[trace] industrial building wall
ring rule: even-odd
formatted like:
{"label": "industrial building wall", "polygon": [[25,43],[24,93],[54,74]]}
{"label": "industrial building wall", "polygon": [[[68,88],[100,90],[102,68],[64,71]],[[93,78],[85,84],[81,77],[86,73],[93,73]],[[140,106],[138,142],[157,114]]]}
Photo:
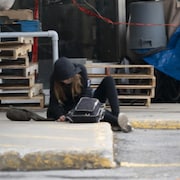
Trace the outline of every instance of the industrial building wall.
{"label": "industrial building wall", "polygon": [[[88,16],[81,12],[75,7],[72,4],[72,0],[40,0],[40,20],[42,23],[43,30],[47,30],[52,29],[57,31],[60,37],[59,46],[60,55],[64,55],[70,57],[84,57],[98,61],[105,62],[113,62],[111,61],[119,62],[123,57],[127,55],[126,43],[125,39],[126,35],[126,25],[115,25],[109,24],[97,18]],[[102,16],[107,17],[115,21],[123,22],[128,21],[128,7],[129,3],[139,1],[137,0],[98,0],[94,1],[88,0]],[[180,101],[179,94],[179,81],[174,80],[163,74],[157,71],[157,75],[156,101],[169,102],[173,101],[178,102]],[[44,81],[45,87],[49,76],[45,71],[50,73],[49,67],[52,65],[52,59],[51,42],[47,39],[44,38],[39,41],[39,57],[40,71],[40,82]],[[179,23],[180,12],[180,8],[176,6],[177,0],[163,0],[164,2],[166,23]],[[33,9],[33,1],[27,1],[17,0],[13,8],[26,8]],[[142,59],[133,55],[132,59],[135,64],[144,63]],[[167,27],[167,36],[170,37],[175,30],[173,27]],[[77,0],[83,5],[84,0]],[[167,93],[163,95],[162,90]]]}
{"label": "industrial building wall", "polygon": [[[59,35],[60,39],[59,45],[60,49],[60,54],[65,56],[72,57],[85,57],[89,59],[95,59],[98,61],[118,61],[125,53],[124,49],[125,37],[125,26],[119,29],[119,25],[113,25],[103,21],[104,20],[91,16],[89,16],[80,11],[73,5],[71,0],[61,0],[57,1],[51,0],[41,0],[39,4],[40,4],[40,20],[42,23],[42,29],[47,30],[51,29],[57,31]],[[88,0],[87,2],[99,12],[102,16],[110,18],[113,21],[117,21],[121,20],[125,21],[126,17],[125,13],[125,0],[117,0],[113,1],[105,0],[100,0],[94,1]],[[48,40],[40,40],[40,49],[39,51],[40,59],[48,58],[51,57],[51,45]],[[28,8],[33,9],[33,1],[25,1],[17,0],[13,8]],[[92,11],[95,11],[86,5],[84,1],[77,1],[83,6],[87,8]]]}

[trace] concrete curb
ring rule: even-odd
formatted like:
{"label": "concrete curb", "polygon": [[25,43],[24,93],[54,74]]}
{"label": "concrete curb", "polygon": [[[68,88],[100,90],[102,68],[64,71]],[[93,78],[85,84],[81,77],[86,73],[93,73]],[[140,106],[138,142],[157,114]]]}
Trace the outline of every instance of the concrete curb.
{"label": "concrete curb", "polygon": [[24,171],[35,170],[41,170],[74,169],[89,169],[108,168],[112,168],[116,166],[114,161],[113,144],[113,134],[110,125],[107,123],[76,124],[48,122],[11,122],[1,123],[1,130],[0,135],[1,139],[0,148],[0,170],[20,170]]}

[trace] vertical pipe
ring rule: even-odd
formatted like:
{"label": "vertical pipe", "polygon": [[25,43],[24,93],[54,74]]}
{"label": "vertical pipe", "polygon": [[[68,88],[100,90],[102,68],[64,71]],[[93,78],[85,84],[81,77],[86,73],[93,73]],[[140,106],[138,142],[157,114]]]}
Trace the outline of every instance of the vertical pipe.
{"label": "vertical pipe", "polygon": [[[38,38],[36,37],[34,37],[34,41],[32,53],[32,60],[33,62],[37,62],[38,60]],[[34,18],[35,20],[39,20],[39,0],[34,0]]]}
{"label": "vertical pipe", "polygon": [[[126,54],[125,55],[126,49],[126,27],[127,26],[119,24],[121,25],[118,25],[117,37],[118,41],[117,44],[118,50],[118,54],[119,58],[121,58],[125,56]],[[126,22],[126,1],[124,0],[117,0],[117,10],[118,22]]]}
{"label": "vertical pipe", "polygon": [[52,47],[53,55],[53,61],[55,62],[59,57],[58,41],[58,35],[56,31],[51,31],[53,30],[49,31],[47,32],[49,32],[49,36],[52,37],[52,46],[53,48]]}

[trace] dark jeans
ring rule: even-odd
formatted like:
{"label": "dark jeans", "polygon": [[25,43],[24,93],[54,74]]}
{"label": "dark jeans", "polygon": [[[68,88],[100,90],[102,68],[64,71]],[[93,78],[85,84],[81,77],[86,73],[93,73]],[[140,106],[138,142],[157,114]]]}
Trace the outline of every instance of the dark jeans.
{"label": "dark jeans", "polygon": [[105,115],[103,120],[101,121],[108,122],[112,125],[115,126],[119,125],[117,123],[117,119],[119,112],[119,102],[117,96],[118,96],[117,91],[115,87],[115,83],[114,79],[110,76],[108,76],[104,78],[98,87],[95,91],[93,97],[99,99],[100,101],[100,102],[104,103],[108,100],[111,110],[112,111],[107,110],[105,111]]}

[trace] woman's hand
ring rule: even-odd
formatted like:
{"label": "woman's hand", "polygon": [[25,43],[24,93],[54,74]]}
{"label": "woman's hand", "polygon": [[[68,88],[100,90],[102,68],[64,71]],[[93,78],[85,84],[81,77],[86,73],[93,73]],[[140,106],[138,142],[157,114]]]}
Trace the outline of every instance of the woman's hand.
{"label": "woman's hand", "polygon": [[63,114],[62,116],[60,116],[57,120],[57,122],[64,122],[66,118]]}

